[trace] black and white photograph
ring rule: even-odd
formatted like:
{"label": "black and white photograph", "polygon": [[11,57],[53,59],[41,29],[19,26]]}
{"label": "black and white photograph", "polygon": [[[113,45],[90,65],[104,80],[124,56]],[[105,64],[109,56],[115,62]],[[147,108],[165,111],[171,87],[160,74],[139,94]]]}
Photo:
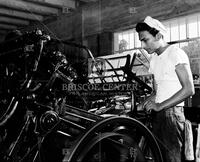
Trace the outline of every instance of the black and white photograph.
{"label": "black and white photograph", "polygon": [[200,162],[200,0],[0,0],[0,162]]}

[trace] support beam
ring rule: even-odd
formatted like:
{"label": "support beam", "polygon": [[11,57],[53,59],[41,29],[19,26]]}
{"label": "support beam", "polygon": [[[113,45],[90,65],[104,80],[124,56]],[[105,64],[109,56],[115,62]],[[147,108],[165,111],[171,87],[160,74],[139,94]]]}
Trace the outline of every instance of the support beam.
{"label": "support beam", "polygon": [[0,16],[0,23],[13,24],[18,26],[29,25],[29,21],[24,20],[20,19],[12,18],[10,17]]}
{"label": "support beam", "polygon": [[2,24],[0,23],[0,29],[13,30],[17,28],[18,27],[14,25],[10,25]]}
{"label": "support beam", "polygon": [[92,2],[95,2],[99,0],[79,0],[86,3]]}
{"label": "support beam", "polygon": [[31,20],[39,21],[43,21],[43,16],[34,14],[28,13],[23,12],[9,9],[3,8],[1,8],[0,11],[0,15],[3,15],[13,17],[24,19]]}
{"label": "support beam", "polygon": [[0,0],[0,6],[10,8],[21,11],[24,11],[30,13],[34,13],[44,15],[58,15],[58,9],[50,7],[43,6],[35,4],[28,2],[16,0]]}
{"label": "support beam", "polygon": [[75,9],[76,5],[76,4],[75,0],[23,0],[27,2],[28,1],[34,3],[43,5],[48,6],[60,8],[67,7],[74,9]]}

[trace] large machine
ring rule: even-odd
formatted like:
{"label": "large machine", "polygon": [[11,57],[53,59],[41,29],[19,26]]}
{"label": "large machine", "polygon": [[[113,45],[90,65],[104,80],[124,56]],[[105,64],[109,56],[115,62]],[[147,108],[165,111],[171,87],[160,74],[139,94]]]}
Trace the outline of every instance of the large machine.
{"label": "large machine", "polygon": [[[132,56],[128,55],[120,57],[125,59],[125,65],[116,69],[108,58],[94,58],[88,47],[62,40],[52,39],[47,35],[43,34],[40,30],[32,31],[8,40],[1,44],[0,58],[1,62],[0,67],[1,73],[0,100],[1,104],[0,117],[1,140],[0,143],[0,161],[5,162],[92,162],[100,161],[103,162],[162,162],[162,155],[156,139],[151,132],[151,115],[144,112],[137,112],[136,107],[137,103],[141,102],[142,98],[150,94],[153,89],[133,73],[132,68],[136,55]],[[68,61],[66,52],[68,46],[80,49],[88,54],[88,59],[78,63],[73,63]]]}

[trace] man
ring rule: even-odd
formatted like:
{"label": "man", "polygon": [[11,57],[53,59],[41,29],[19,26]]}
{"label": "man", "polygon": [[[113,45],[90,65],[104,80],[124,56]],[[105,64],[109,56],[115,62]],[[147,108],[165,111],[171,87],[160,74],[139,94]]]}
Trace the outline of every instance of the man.
{"label": "man", "polygon": [[157,20],[147,16],[143,22],[137,24],[136,29],[139,35],[139,38],[142,43],[142,48],[144,48],[148,53],[152,55],[149,71],[154,75],[154,86],[155,92],[147,99],[142,103],[138,105],[137,110],[155,111],[155,115],[153,119],[153,132],[158,141],[160,145],[164,161],[167,162],[181,162],[183,158],[184,126],[185,120],[183,109],[185,99],[194,94],[194,88],[191,70],[189,64],[189,60],[185,52],[181,49],[173,45],[169,45],[164,39],[166,32],[166,28]]}

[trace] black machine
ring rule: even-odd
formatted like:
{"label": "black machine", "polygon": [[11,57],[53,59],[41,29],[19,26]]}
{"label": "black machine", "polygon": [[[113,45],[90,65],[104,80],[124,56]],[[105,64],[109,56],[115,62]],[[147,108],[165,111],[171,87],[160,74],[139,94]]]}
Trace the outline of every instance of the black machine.
{"label": "black machine", "polygon": [[[109,89],[104,96],[95,95],[95,98],[88,95],[93,89],[86,92],[80,85],[86,85],[91,88],[93,83],[89,82],[89,78],[85,71],[89,71],[69,62],[65,53],[65,48],[59,48],[66,45],[84,50],[92,60],[96,68],[97,78],[101,79],[98,84],[97,95],[102,89],[103,85],[107,84],[105,77],[102,76],[103,71],[97,67],[97,61],[87,47],[74,43],[62,40],[51,39],[48,35],[43,34],[39,29],[32,32],[26,33],[4,42],[0,46],[0,69],[1,73],[0,98],[1,105],[0,116],[0,162],[95,162],[99,161],[104,162],[162,162],[162,156],[157,141],[151,131],[151,116],[143,112],[137,112],[135,107],[141,95],[147,94],[151,94],[151,88],[131,71],[130,57],[126,55],[127,59],[125,66],[118,69],[111,68],[118,80],[118,85],[127,83],[135,86],[130,92],[126,92],[122,95],[109,95]],[[122,82],[116,70],[122,70],[124,73]],[[79,85],[79,89],[69,90],[68,85],[72,86]],[[123,106],[130,101],[130,108]],[[109,65],[109,60],[105,60]]]}

